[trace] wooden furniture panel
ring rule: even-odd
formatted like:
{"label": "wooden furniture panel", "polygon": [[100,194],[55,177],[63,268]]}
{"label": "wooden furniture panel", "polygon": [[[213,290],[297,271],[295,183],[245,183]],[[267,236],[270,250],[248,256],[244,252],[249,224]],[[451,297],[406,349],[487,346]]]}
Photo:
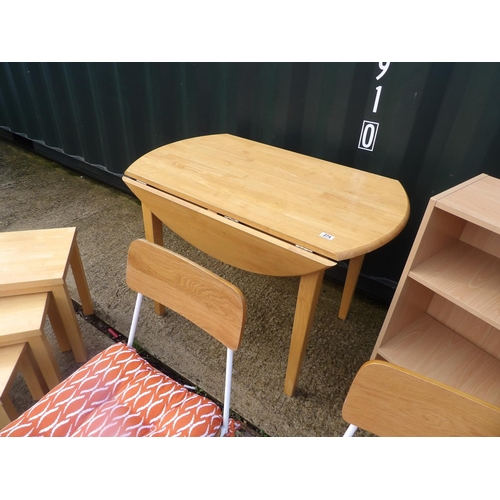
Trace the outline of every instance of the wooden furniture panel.
{"label": "wooden furniture panel", "polygon": [[378,351],[385,360],[424,375],[496,405],[500,406],[500,364],[498,360],[428,315],[423,315],[420,319],[405,329],[396,337],[382,346]]}
{"label": "wooden furniture panel", "polygon": [[471,223],[467,223],[462,233],[460,240],[486,252],[500,259],[500,235],[492,232],[484,228]]}
{"label": "wooden furniture panel", "polygon": [[372,355],[372,359],[385,360],[447,385],[500,408],[500,180],[482,174],[431,198]]}
{"label": "wooden furniture panel", "polygon": [[[500,358],[500,350],[496,349],[493,342],[491,340],[498,331],[489,324],[439,295],[435,294],[433,297],[428,309],[427,314],[479,347],[483,347],[488,353]],[[488,339],[490,339],[491,348],[485,347],[488,343]]]}
{"label": "wooden furniture panel", "polygon": [[[133,180],[124,177],[124,181],[136,196],[143,201],[153,214],[177,234],[200,250],[230,265],[255,273],[276,276],[299,276],[335,266],[335,262],[308,251],[301,249],[296,246],[238,223],[221,215],[157,190]],[[228,246],[228,237],[231,243]]]}
{"label": "wooden furniture panel", "polygon": [[362,366],[354,380],[343,407],[342,414],[346,421],[380,436],[414,436],[423,437],[446,436],[500,436],[500,408],[414,372],[382,361],[369,361]]}
{"label": "wooden furniture panel", "polygon": [[454,245],[434,256],[410,271],[409,276],[447,299],[481,318],[495,327],[500,327],[500,260],[482,251],[458,241]]}
{"label": "wooden furniture panel", "polygon": [[[373,352],[376,353],[382,341],[386,342],[399,334],[399,332],[410,325],[426,312],[432,300],[434,295],[432,291],[412,279],[400,293],[400,301],[393,301],[383,324],[382,329],[384,336],[379,335]],[[393,307],[398,304],[396,309]]]}
{"label": "wooden furniture panel", "polygon": [[[126,280],[128,287],[164,304],[197,325],[233,351],[239,348],[246,318],[246,303],[242,292],[235,286],[204,268],[183,257],[145,240],[134,240],[130,246],[128,255]],[[151,262],[162,263],[152,270]]]}
{"label": "wooden furniture panel", "polygon": [[500,190],[500,180],[481,173],[481,175],[465,183],[454,188],[447,194],[436,199],[436,207],[447,211],[462,219],[472,222],[477,225],[495,233],[500,234],[500,220],[499,216],[500,202],[499,194]]}
{"label": "wooden furniture panel", "polygon": [[466,222],[440,210],[436,210],[432,212],[432,217],[427,214],[429,218],[424,232],[417,234],[416,241],[420,241],[419,245],[415,247],[415,255],[411,257],[412,263],[412,267],[424,262],[437,253],[447,248],[459,239],[464,229]]}

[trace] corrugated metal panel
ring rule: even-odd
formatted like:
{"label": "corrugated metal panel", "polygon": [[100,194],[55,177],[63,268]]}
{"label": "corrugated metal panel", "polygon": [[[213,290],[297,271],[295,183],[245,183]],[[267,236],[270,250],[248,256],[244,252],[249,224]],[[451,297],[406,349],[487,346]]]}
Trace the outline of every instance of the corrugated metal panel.
{"label": "corrugated metal panel", "polygon": [[[146,152],[163,144],[198,135],[226,132],[398,179],[409,193],[412,212],[407,228],[394,242],[367,257],[363,271],[377,280],[395,282],[399,277],[429,197],[481,172],[500,177],[500,63],[391,63],[382,77],[380,63],[1,63],[0,68],[0,130],[32,139],[36,151],[122,188],[120,177],[129,164]],[[373,150],[359,149],[361,129],[364,121],[373,122],[378,129]]]}

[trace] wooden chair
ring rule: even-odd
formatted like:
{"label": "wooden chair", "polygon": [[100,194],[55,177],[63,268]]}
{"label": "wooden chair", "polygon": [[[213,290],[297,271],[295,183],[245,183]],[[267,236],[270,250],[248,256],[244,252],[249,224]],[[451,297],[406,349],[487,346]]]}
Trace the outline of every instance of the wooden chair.
{"label": "wooden chair", "polygon": [[[231,284],[198,265],[164,248],[144,240],[136,240],[130,245],[127,267],[127,285],[138,294],[127,345],[118,343],[106,349],[85,364],[17,419],[0,431],[0,436],[199,436],[233,435],[237,425],[229,416],[233,351],[240,346],[246,314],[246,303],[241,291]],[[213,401],[192,392],[148,364],[132,347],[143,295],[161,303],[192,321],[227,347],[226,380],[223,412]]]}
{"label": "wooden chair", "polygon": [[387,362],[375,360],[364,364],[355,377],[343,406],[342,414],[344,419],[351,424],[343,437],[351,437],[359,427],[380,436],[500,436],[500,408],[491,405],[429,378]]}
{"label": "wooden chair", "polygon": [[87,361],[87,354],[66,282],[67,270],[71,267],[84,314],[89,315],[93,313],[93,306],[76,238],[76,227],[6,232],[0,233],[0,297],[31,294],[42,292],[50,292],[54,300],[50,303],[49,316],[61,351],[72,350],[76,361],[80,363]]}
{"label": "wooden chair", "polygon": [[0,347],[0,429],[4,427],[13,420],[19,416],[9,396],[9,392],[19,371],[21,372],[34,400],[38,400],[49,391],[38,366],[29,346],[27,343],[22,343],[3,347]]}

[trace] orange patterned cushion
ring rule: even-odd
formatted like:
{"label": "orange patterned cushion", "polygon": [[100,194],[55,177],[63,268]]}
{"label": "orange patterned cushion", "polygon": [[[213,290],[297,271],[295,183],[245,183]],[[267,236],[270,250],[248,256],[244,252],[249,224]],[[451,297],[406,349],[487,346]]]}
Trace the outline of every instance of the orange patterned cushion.
{"label": "orange patterned cushion", "polygon": [[[118,342],[97,355],[52,390],[31,408],[0,431],[0,436],[121,436],[216,436],[222,424],[222,416],[220,408],[214,402],[187,389],[150,365],[132,349]],[[227,436],[233,436],[239,424],[231,419]]]}

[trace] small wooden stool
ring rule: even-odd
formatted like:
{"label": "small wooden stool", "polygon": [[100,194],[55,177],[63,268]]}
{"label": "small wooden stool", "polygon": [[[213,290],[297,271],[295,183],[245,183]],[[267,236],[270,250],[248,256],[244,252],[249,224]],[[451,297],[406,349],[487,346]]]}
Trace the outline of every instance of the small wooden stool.
{"label": "small wooden stool", "polygon": [[55,387],[62,379],[61,374],[53,353],[44,332],[44,327],[51,298],[49,293],[37,293],[39,294],[22,295],[10,297],[0,297],[0,347],[27,342],[28,343],[49,388]]}
{"label": "small wooden stool", "polygon": [[93,313],[93,306],[76,239],[76,228],[63,228],[8,232],[0,233],[0,297],[47,292],[51,292],[54,299],[50,304],[49,315],[61,351],[72,350],[76,361],[80,363],[87,361],[87,352],[81,333],[66,282],[67,270],[71,266],[84,314],[89,315]]}
{"label": "small wooden stool", "polygon": [[19,370],[22,374],[27,386],[34,400],[39,400],[48,392],[48,388],[29,346],[26,342],[9,346],[0,347],[0,429],[19,416],[9,397],[9,392]]}

